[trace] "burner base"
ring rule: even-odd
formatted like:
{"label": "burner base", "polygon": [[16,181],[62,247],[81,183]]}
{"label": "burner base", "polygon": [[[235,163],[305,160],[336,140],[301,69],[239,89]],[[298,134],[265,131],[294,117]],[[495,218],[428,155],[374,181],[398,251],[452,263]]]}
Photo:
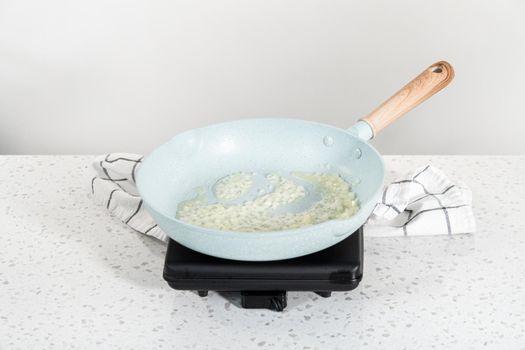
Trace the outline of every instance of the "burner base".
{"label": "burner base", "polygon": [[245,308],[266,308],[281,312],[287,305],[286,291],[313,291],[322,297],[330,297],[332,291],[348,291],[357,287],[362,278],[363,260],[363,234],[361,228],[347,238],[339,243],[324,250],[302,257],[287,260],[264,262],[245,262],[217,258],[199,253],[189,249],[172,240],[169,242],[164,269],[164,278],[172,288],[180,290],[196,290],[199,296],[204,297],[208,295],[208,291],[232,291],[241,292],[241,305]]}

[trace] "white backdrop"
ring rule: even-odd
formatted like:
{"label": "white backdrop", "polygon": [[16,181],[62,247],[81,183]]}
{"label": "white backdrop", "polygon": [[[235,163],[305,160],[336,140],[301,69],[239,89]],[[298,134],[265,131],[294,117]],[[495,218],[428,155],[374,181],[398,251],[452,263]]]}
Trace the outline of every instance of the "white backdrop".
{"label": "white backdrop", "polygon": [[385,154],[524,154],[525,148],[525,2],[520,0],[480,1],[431,1],[409,0],[384,1],[270,0],[101,0],[81,1],[59,0],[1,0],[0,5],[0,153],[100,153],[112,151],[147,152],[179,131],[229,119],[272,116],[307,119],[347,127],[434,61],[446,58],[456,67],[456,79],[447,89],[378,136],[374,144]]}

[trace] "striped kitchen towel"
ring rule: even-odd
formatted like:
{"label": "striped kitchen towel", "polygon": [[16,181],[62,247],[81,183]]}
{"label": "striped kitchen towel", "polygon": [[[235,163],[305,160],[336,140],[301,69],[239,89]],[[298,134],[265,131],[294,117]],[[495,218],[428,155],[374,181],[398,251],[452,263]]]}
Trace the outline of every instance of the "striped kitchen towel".
{"label": "striped kitchen towel", "polygon": [[410,172],[400,179],[393,182],[385,188],[381,197],[365,227],[365,235],[370,236],[397,236],[408,235],[412,236],[433,235],[445,235],[469,233],[475,232],[476,228],[472,207],[472,195],[470,189],[464,184],[452,182],[442,171],[431,165],[426,165]]}
{"label": "striped kitchen towel", "polygon": [[[436,235],[447,235],[463,233],[471,233],[475,231],[475,222],[471,205],[472,199],[470,190],[464,185],[452,182],[444,173],[428,164],[411,172],[398,181],[393,182],[386,187],[380,200],[365,227],[365,235],[371,236]],[[95,159],[93,163],[96,173],[91,182],[91,189],[95,202],[105,206],[110,213],[138,232],[154,237],[165,242],[169,239],[167,235],[159,228],[146,210],[135,186],[135,175],[142,159],[141,155],[126,153],[112,153]]]}
{"label": "striped kitchen towel", "polygon": [[99,157],[94,160],[93,165],[96,171],[96,175],[91,179],[91,189],[95,202],[105,206],[110,213],[135,230],[139,232],[156,238],[165,242],[168,242],[168,237],[157,225],[143,206],[143,202],[136,189],[135,182],[135,175],[143,157],[141,155],[126,153],[114,153]]}

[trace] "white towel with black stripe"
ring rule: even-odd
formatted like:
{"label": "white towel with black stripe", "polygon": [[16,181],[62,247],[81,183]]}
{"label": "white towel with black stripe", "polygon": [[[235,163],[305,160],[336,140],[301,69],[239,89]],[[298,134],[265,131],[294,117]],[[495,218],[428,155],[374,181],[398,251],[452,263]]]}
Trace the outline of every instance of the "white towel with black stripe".
{"label": "white towel with black stripe", "polygon": [[163,241],[167,242],[169,237],[159,228],[153,219],[144,208],[143,203],[136,189],[135,182],[135,175],[143,157],[141,155],[126,153],[113,153],[101,157],[97,157],[93,163],[96,172],[96,176],[92,178],[91,189],[95,202],[105,206],[112,216],[116,217],[133,229],[139,232],[156,238]]}
{"label": "white towel with black stripe", "polygon": [[[399,180],[393,182],[386,187],[380,200],[365,227],[365,235],[370,236],[396,236],[447,235],[475,232],[475,222],[472,210],[472,198],[470,190],[463,184],[453,183],[442,171],[428,164],[411,172]],[[142,159],[141,155],[126,153],[112,153],[95,159],[93,165],[96,171],[96,176],[92,178],[91,189],[95,202],[105,206],[109,212],[136,231],[167,242],[168,236],[159,228],[146,210],[135,186],[135,175]]]}
{"label": "white towel with black stripe", "polygon": [[410,172],[400,179],[393,182],[384,189],[381,199],[375,208],[365,227],[365,235],[370,236],[401,236],[446,235],[470,233],[475,232],[476,228],[472,207],[472,195],[470,189],[464,184],[458,182],[454,183],[439,169],[431,165],[426,165]]}

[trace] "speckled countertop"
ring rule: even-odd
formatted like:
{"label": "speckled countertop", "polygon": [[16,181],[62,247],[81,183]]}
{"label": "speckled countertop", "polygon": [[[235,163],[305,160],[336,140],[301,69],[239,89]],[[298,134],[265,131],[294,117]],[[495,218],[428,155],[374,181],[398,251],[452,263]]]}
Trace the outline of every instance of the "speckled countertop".
{"label": "speckled countertop", "polygon": [[525,157],[443,156],[405,156],[386,157],[389,178],[427,162],[433,163],[452,177],[466,182],[473,189],[478,231],[475,235],[433,237],[369,238],[365,239],[365,264],[364,279],[358,288],[348,293],[334,293],[331,298],[323,299],[312,293],[289,293],[289,307],[282,313],[263,310],[246,310],[236,307],[236,296],[213,293],[203,299],[192,293],[171,290],[161,278],[165,246],[150,238],[141,236],[107,214],[104,208],[93,204],[89,195],[90,156],[2,156],[0,164],[0,349],[248,349],[255,348],[296,349],[419,349],[423,348],[454,349],[525,349]]}

